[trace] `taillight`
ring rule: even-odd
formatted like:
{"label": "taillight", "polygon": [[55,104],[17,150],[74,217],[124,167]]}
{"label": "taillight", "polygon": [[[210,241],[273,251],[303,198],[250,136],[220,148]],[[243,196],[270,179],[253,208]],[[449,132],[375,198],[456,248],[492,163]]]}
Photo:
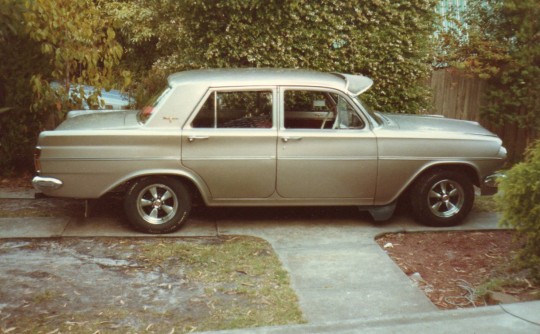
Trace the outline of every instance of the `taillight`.
{"label": "taillight", "polygon": [[34,153],[34,161],[35,169],[38,174],[41,172],[41,162],[40,164],[41,149],[40,147],[36,147]]}

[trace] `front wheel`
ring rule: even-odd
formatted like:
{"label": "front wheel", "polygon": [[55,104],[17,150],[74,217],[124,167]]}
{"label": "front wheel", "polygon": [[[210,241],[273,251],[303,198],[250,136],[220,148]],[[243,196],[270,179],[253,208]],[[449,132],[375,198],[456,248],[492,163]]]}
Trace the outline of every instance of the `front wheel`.
{"label": "front wheel", "polygon": [[416,181],[411,190],[410,197],[413,213],[416,219],[421,223],[428,226],[443,227],[453,226],[461,224],[472,208],[474,201],[474,188],[469,178],[455,171],[446,170],[440,170],[427,173],[423,175]]}
{"label": "front wheel", "polygon": [[124,207],[127,218],[134,227],[142,232],[155,234],[172,232],[180,228],[187,218],[191,209],[191,196],[189,192],[182,182],[176,179],[165,177],[147,177],[136,182],[129,188],[124,200]]}

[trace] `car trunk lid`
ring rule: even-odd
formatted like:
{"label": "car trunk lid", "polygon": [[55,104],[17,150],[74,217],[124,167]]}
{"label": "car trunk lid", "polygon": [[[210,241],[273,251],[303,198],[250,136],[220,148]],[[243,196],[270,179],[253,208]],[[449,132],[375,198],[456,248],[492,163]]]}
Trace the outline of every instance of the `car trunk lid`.
{"label": "car trunk lid", "polygon": [[114,129],[139,126],[136,116],[138,111],[134,110],[80,110],[69,112],[65,121],[60,124],[56,129],[59,130],[65,130]]}

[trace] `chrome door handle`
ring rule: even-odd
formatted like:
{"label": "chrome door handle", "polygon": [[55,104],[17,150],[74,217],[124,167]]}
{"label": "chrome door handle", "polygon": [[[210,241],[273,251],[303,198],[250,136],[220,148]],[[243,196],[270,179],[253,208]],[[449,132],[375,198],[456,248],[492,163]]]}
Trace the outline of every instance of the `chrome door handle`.
{"label": "chrome door handle", "polygon": [[282,137],[282,141],[284,142],[293,141],[298,141],[302,139],[302,137]]}
{"label": "chrome door handle", "polygon": [[210,138],[207,136],[189,136],[188,139],[189,142],[192,142],[196,140],[205,140]]}

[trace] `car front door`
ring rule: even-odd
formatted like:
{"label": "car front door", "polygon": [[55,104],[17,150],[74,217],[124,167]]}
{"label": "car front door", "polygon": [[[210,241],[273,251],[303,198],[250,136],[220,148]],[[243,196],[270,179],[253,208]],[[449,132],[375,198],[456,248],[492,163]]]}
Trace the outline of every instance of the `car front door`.
{"label": "car front door", "polygon": [[269,197],[275,192],[276,176],[276,146],[277,126],[274,121],[276,93],[276,88],[259,88],[255,89],[222,89],[208,92],[203,104],[183,129],[182,142],[182,163],[200,176],[209,188],[213,200],[240,199],[257,199]]}
{"label": "car front door", "polygon": [[339,92],[297,88],[280,88],[280,123],[277,147],[277,192],[280,196],[290,199],[313,200],[314,204],[324,199],[349,199],[357,205],[371,205],[375,195],[378,159],[376,138],[364,119],[353,106],[349,98]]}

